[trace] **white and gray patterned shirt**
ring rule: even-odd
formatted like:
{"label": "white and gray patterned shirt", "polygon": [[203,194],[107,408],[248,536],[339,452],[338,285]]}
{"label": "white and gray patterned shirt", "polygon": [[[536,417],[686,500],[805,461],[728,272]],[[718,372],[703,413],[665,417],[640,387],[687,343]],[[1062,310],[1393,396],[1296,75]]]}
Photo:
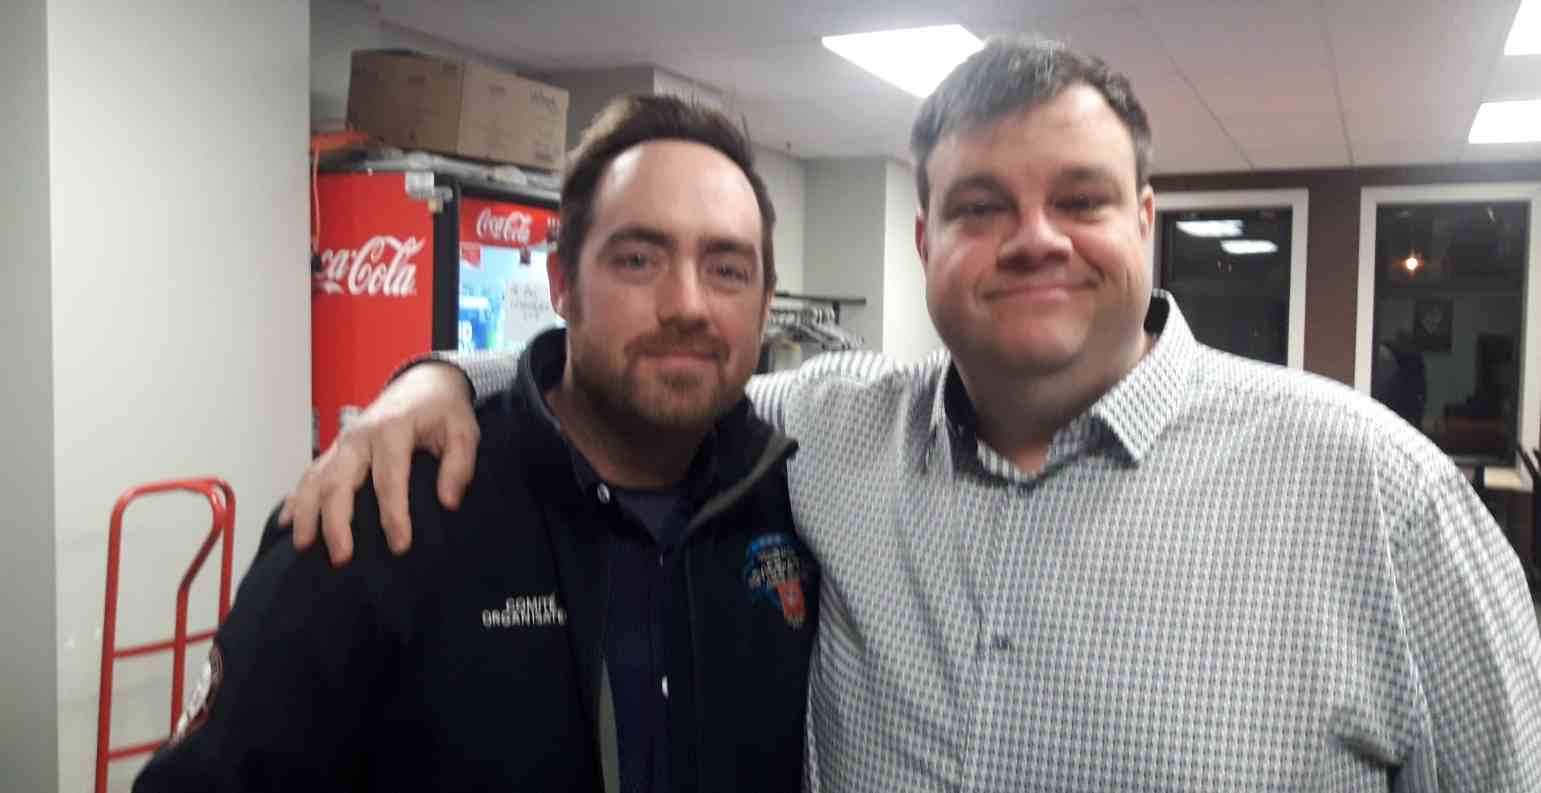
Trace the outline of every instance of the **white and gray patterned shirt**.
{"label": "white and gray patterned shirt", "polygon": [[[810,693],[809,782],[815,790],[860,791],[1541,791],[1541,642],[1517,557],[1459,471],[1424,437],[1378,404],[1332,381],[1233,357],[1198,344],[1168,294],[1152,301],[1153,350],[1123,381],[1054,437],[1045,469],[1025,475],[975,437],[972,408],[945,354],[902,369],[871,353],[824,355],[799,370],[752,381],[749,392],[764,415],[801,442],[789,474],[794,517],[824,570],[819,638]],[[482,395],[512,379],[510,358],[463,361]]]}

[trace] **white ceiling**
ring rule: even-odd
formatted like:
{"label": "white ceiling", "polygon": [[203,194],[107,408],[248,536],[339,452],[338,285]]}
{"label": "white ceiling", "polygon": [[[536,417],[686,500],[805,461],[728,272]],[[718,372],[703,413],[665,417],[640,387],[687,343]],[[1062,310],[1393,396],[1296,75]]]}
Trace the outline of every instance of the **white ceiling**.
{"label": "white ceiling", "polygon": [[1521,0],[884,0],[556,0],[528,3],[506,0],[380,0],[383,19],[541,70],[655,65],[718,89],[745,115],[758,142],[804,157],[885,155],[907,160],[907,135],[919,101],[846,62],[820,46],[824,35],[959,22],[978,35],[1027,30],[1060,39],[1101,56],[1130,77],[1153,122],[1157,172],[1182,173],[1502,160],[1541,159],[1541,144],[1472,147],[1464,141],[1479,103],[1492,99],[1541,98],[1541,56],[1503,57],[1501,46]]}

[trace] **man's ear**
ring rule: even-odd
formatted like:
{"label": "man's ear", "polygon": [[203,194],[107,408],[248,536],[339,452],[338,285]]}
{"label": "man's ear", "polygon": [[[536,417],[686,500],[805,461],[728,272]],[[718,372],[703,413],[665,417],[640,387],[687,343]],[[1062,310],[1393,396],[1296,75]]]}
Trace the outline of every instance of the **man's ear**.
{"label": "man's ear", "polygon": [[926,240],[928,231],[926,210],[922,208],[917,210],[915,221],[915,243],[920,262],[924,271],[929,265]]}
{"label": "man's ear", "polygon": [[1153,233],[1154,221],[1154,192],[1152,187],[1148,184],[1140,190],[1138,211],[1140,223],[1140,231],[1142,240],[1149,241]]}
{"label": "man's ear", "polygon": [[568,304],[571,292],[571,287],[563,257],[558,253],[554,251],[547,258],[546,263],[550,301],[555,312],[565,321],[569,321]]}
{"label": "man's ear", "polygon": [[761,329],[762,341],[765,332],[769,329],[769,323],[772,300],[774,296],[773,289],[767,287],[762,304]]}

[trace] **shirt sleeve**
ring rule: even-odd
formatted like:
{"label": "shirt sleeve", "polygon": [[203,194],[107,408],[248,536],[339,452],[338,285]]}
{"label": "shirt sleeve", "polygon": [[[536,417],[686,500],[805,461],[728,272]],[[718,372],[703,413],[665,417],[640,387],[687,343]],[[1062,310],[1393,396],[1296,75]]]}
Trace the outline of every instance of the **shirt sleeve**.
{"label": "shirt sleeve", "polygon": [[1402,790],[1483,793],[1541,791],[1541,633],[1518,558],[1479,498],[1453,465],[1443,465],[1427,484],[1421,507],[1415,510],[1399,536],[1394,537],[1393,558],[1404,601],[1407,633],[1426,711],[1422,742],[1414,748],[1416,768],[1433,769],[1437,779],[1403,780]]}
{"label": "shirt sleeve", "polygon": [[899,368],[891,358],[869,351],[821,353],[795,369],[752,377],[746,389],[746,394],[754,405],[757,415],[780,432],[794,434],[797,412],[813,407],[809,404],[815,386],[833,380],[843,380],[866,383],[876,381]]}
{"label": "shirt sleeve", "polygon": [[482,351],[470,352],[448,351],[436,351],[425,355],[415,356],[404,363],[391,375],[393,380],[412,367],[429,362],[442,362],[453,366],[465,376],[472,391],[474,406],[480,408],[497,393],[511,386],[517,378],[519,354],[503,351]]}
{"label": "shirt sleeve", "polygon": [[[364,548],[349,568],[333,570],[318,547],[299,555],[285,539],[268,544],[245,578],[227,619],[217,632],[205,670],[171,741],[153,757],[135,780],[134,793],[169,791],[273,791],[354,789],[366,748],[372,744],[370,726],[392,653],[367,603],[363,577],[383,575]],[[379,526],[359,528],[360,538],[379,531]],[[278,532],[276,514],[268,522],[268,533]]]}

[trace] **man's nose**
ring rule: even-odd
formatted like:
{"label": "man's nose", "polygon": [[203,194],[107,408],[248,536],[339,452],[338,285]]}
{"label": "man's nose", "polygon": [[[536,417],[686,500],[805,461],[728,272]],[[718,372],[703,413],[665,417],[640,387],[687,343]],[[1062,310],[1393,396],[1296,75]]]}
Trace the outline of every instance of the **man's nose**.
{"label": "man's nose", "polygon": [[1001,247],[999,258],[1003,265],[1018,267],[1032,267],[1065,260],[1073,250],[1070,239],[1060,227],[1058,219],[1053,216],[1052,208],[1043,203],[1025,205],[1018,213],[1016,225]]}
{"label": "man's nose", "polygon": [[696,264],[692,259],[679,262],[659,283],[659,293],[657,297],[659,323],[684,323],[704,322],[708,314],[705,290]]}

